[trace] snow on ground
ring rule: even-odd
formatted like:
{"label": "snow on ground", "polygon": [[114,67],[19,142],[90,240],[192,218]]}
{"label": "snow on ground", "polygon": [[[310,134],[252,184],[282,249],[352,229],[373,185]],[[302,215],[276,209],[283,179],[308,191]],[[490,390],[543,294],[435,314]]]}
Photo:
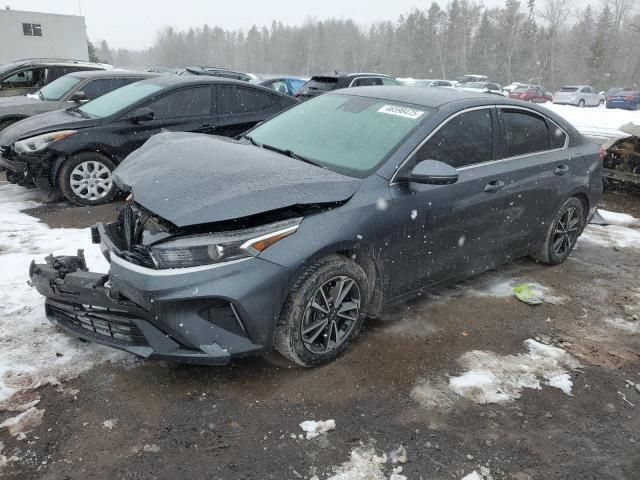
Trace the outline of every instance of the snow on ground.
{"label": "snow on ground", "polygon": [[640,230],[612,224],[607,226],[592,225],[588,225],[579,239],[579,243],[584,241],[597,244],[601,246],[613,248],[640,248]]}
{"label": "snow on ground", "polygon": [[640,320],[630,321],[625,320],[621,318],[605,319],[605,321],[609,324],[618,329],[628,332],[632,334],[636,334],[640,333]]}
{"label": "snow on ground", "polygon": [[417,385],[411,392],[412,398],[425,407],[430,408],[440,407],[449,408],[458,396],[470,400],[477,404],[508,403],[520,398],[522,390],[526,388],[541,390],[544,384],[559,389],[568,395],[572,394],[572,383],[570,372],[580,366],[579,362],[562,349],[540,343],[529,338],[524,343],[528,351],[515,355],[500,355],[490,351],[473,350],[462,355],[457,363],[466,371],[460,375],[450,377],[446,388],[442,382],[425,380]]}
{"label": "snow on ground", "polygon": [[640,220],[628,214],[616,212],[607,211],[599,208],[598,212],[601,216],[607,223],[611,225],[626,226],[631,226],[640,225]]}
{"label": "snow on ground", "polygon": [[[407,477],[401,474],[403,467],[392,467],[389,477],[385,473],[385,468],[390,458],[384,453],[378,455],[373,447],[367,447],[361,446],[351,451],[350,460],[337,467],[333,467],[334,474],[325,480],[407,480]],[[319,480],[319,476],[315,476],[310,480]],[[406,460],[406,451],[405,453],[405,462]]]}
{"label": "snow on ground", "polygon": [[630,111],[618,109],[608,109],[604,107],[590,108],[582,108],[566,105],[559,105],[548,102],[543,106],[563,117],[583,134],[597,136],[609,137],[628,136],[618,128],[628,123],[634,123],[640,126],[640,111]]}
{"label": "snow on ground", "polygon": [[[46,384],[55,384],[76,376],[99,363],[127,358],[126,354],[94,344],[84,343],[61,332],[48,322],[44,313],[44,298],[27,284],[29,263],[34,259],[41,262],[47,254],[74,254],[80,248],[84,248],[88,266],[93,270],[107,272],[108,266],[97,247],[91,243],[89,229],[52,229],[21,211],[39,205],[33,200],[40,194],[14,185],[0,185],[0,302],[0,410],[29,413],[18,418],[18,422],[23,421],[25,429],[34,426],[31,420],[41,414],[34,406],[40,401],[35,389]],[[19,424],[12,425],[11,430],[17,434],[24,433]]]}
{"label": "snow on ground", "polygon": [[306,433],[306,439],[309,440],[313,439],[332,430],[336,428],[335,420],[331,419],[324,421],[310,421],[312,420],[304,421],[299,424],[300,428]]}

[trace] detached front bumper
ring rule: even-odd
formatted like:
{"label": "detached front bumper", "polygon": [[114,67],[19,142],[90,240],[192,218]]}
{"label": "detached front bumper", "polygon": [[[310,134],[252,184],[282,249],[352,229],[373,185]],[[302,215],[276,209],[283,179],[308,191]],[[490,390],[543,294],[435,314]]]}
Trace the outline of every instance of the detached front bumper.
{"label": "detached front bumper", "polygon": [[29,272],[32,284],[45,298],[46,315],[49,320],[74,336],[129,352],[145,358],[153,357],[188,363],[226,364],[233,358],[258,354],[271,348],[272,331],[284,300],[288,278],[287,270],[269,262],[254,259],[197,271],[165,270],[154,270],[137,266],[111,254],[110,275],[88,272],[80,251],[77,257],[48,257],[45,264],[32,264]]}

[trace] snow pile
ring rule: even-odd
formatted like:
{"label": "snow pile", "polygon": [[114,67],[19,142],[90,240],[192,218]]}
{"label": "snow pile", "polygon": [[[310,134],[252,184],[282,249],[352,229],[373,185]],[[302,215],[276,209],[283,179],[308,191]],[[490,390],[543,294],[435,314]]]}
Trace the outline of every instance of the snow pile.
{"label": "snow pile", "polygon": [[330,419],[325,421],[304,421],[299,424],[302,430],[306,432],[306,439],[310,440],[315,438],[330,431],[335,429],[336,425],[334,419]]}
{"label": "snow pile", "polygon": [[609,324],[618,329],[628,332],[632,334],[636,334],[640,333],[640,320],[632,321],[628,321],[621,318],[605,319],[605,321]]}
{"label": "snow pile", "polygon": [[585,135],[608,138],[623,137],[628,135],[618,129],[628,123],[634,123],[640,125],[640,111],[629,111],[618,109],[594,108],[582,108],[571,106],[547,103],[543,106],[557,113],[574,126],[579,131]]}
{"label": "snow pile", "polygon": [[[102,362],[126,358],[126,354],[93,344],[84,343],[61,332],[48,322],[44,313],[44,299],[36,290],[27,285],[29,264],[34,259],[41,261],[48,253],[63,254],[73,254],[80,248],[84,248],[89,267],[94,270],[106,272],[108,267],[97,246],[91,244],[89,229],[52,229],[20,211],[39,205],[32,200],[39,194],[13,185],[0,185],[0,299],[0,410],[28,412],[40,399],[34,390],[46,384],[55,384],[75,376]],[[32,410],[30,416],[35,417]]]}
{"label": "snow pile", "polygon": [[618,225],[598,226],[600,225],[588,225],[579,239],[579,241],[584,241],[602,246],[613,248],[640,248],[640,230]]}
{"label": "snow pile", "polygon": [[334,475],[330,476],[327,480],[407,480],[407,477],[401,474],[403,467],[397,467],[393,468],[388,478],[383,470],[389,459],[386,454],[378,455],[373,447],[359,447],[351,451],[350,460],[337,467],[333,467]]}
{"label": "snow pile", "polygon": [[567,395],[571,395],[573,383],[569,372],[579,367],[579,362],[562,349],[540,343],[529,338],[524,343],[529,352],[516,355],[501,355],[488,351],[471,351],[464,354],[457,362],[466,370],[462,375],[450,377],[447,387],[441,382],[421,381],[411,392],[412,398],[426,408],[450,408],[456,399],[455,395],[472,401],[478,404],[503,403],[511,402],[519,398],[524,388],[541,389],[545,385],[559,389]]}
{"label": "snow pile", "polygon": [[598,209],[598,212],[607,223],[611,225],[627,226],[634,225],[640,225],[640,221],[631,215],[623,213],[609,211],[601,209]]}
{"label": "snow pile", "polygon": [[449,386],[453,392],[460,396],[481,404],[510,402],[520,397],[523,388],[542,389],[542,383],[559,389],[570,396],[573,384],[568,372],[581,366],[574,358],[562,349],[540,343],[529,338],[524,343],[528,349],[527,353],[503,356],[489,351],[472,351],[463,355],[457,362],[468,371],[461,375],[450,379]]}

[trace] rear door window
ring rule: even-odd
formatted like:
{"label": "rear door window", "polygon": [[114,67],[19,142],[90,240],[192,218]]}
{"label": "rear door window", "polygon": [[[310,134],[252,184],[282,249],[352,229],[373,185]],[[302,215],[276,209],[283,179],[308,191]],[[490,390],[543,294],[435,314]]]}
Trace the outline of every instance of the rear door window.
{"label": "rear door window", "polygon": [[520,110],[502,109],[502,116],[505,128],[506,152],[506,156],[510,157],[545,151],[550,149],[550,136],[546,121],[542,118],[534,114]]}
{"label": "rear door window", "polygon": [[352,84],[353,87],[366,86],[375,86],[382,85],[382,80],[381,78],[371,77],[364,77],[362,78],[358,78],[353,81]]}
{"label": "rear door window", "polygon": [[160,120],[197,117],[210,115],[212,102],[211,87],[205,86],[184,89],[172,92],[152,102],[146,106],[155,112],[154,120]]}
{"label": "rear door window", "polygon": [[217,108],[218,114],[224,115],[263,112],[270,109],[274,106],[277,96],[266,92],[255,89],[223,85],[218,86],[218,106]]}
{"label": "rear door window", "polygon": [[438,160],[457,168],[475,164],[487,162],[493,160],[493,133],[491,113],[491,109],[485,108],[463,113],[450,120],[431,137],[420,149],[415,158],[416,162],[426,160]]}
{"label": "rear door window", "polygon": [[88,99],[91,100],[99,97],[109,92],[140,79],[124,78],[112,78],[110,79],[97,79],[90,82],[83,86],[82,89]]}

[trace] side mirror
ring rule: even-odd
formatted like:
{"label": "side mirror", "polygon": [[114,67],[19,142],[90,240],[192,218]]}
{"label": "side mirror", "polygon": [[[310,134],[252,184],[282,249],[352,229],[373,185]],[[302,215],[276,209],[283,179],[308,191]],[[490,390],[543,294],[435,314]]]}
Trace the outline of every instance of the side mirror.
{"label": "side mirror", "polygon": [[145,107],[141,107],[143,108],[138,109],[131,114],[127,119],[132,123],[138,123],[150,121],[154,119],[155,115],[152,109]]}
{"label": "side mirror", "polygon": [[85,92],[81,91],[76,91],[69,97],[69,101],[77,103],[79,103],[87,99]]}
{"label": "side mirror", "polygon": [[407,181],[420,184],[445,185],[456,183],[459,177],[458,171],[453,167],[443,162],[434,160],[425,160],[418,163],[413,169],[405,178]]}

